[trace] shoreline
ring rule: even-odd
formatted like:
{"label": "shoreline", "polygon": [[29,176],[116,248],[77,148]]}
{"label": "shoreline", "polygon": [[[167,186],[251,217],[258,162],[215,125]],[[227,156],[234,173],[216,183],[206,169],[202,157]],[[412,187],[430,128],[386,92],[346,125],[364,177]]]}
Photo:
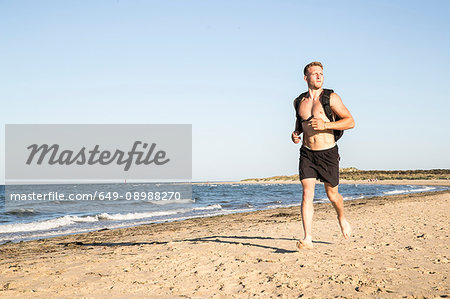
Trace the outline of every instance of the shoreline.
{"label": "shoreline", "polygon": [[[142,224],[126,225],[113,228],[105,228],[58,234],[51,234],[43,236],[38,236],[30,238],[6,240],[0,241],[0,246],[11,243],[31,242],[32,241],[56,238],[76,235],[95,232],[105,230],[110,230],[123,229],[137,227],[144,225],[163,224],[165,223],[185,221],[192,219],[203,218],[232,215],[232,214],[251,213],[268,210],[277,210],[278,208],[267,208],[261,210],[257,210],[244,212],[236,212],[228,214],[221,214],[213,216],[195,216],[183,219],[171,220],[161,220]],[[400,195],[437,193],[442,191],[428,191],[422,190],[418,192],[403,194],[381,195],[355,199],[344,199],[344,202],[362,200],[371,200],[379,198],[390,197]],[[425,184],[420,181],[414,181],[411,185],[443,186],[439,180],[427,181],[428,184]],[[382,182],[348,181],[340,183],[343,184],[383,184]],[[389,181],[394,185],[407,185],[401,180],[397,180],[395,181]],[[279,208],[298,207],[301,203],[300,201],[296,204],[291,204],[284,207],[279,207]],[[314,204],[329,204],[328,200],[324,201],[314,202]],[[284,184],[293,184],[297,185],[302,183],[299,182],[284,182]],[[271,181],[268,184],[280,184],[276,181]],[[266,184],[261,182],[253,182],[250,184]],[[237,182],[226,182],[222,184],[233,184]],[[319,185],[324,183],[317,181]],[[221,184],[219,183],[210,183],[213,184]]]}
{"label": "shoreline", "polygon": [[[341,179],[339,184],[362,184],[385,185],[413,185],[436,186],[450,186],[450,180],[396,180],[379,180],[375,182],[370,182],[366,180],[347,180]],[[294,181],[283,181],[279,180],[263,181],[250,180],[248,181],[235,181],[229,182],[225,181],[207,182],[196,182],[192,183],[193,185],[216,184],[301,184],[301,182],[296,180]],[[316,183],[319,184],[324,184],[317,180]]]}
{"label": "shoreline", "polygon": [[[166,223],[187,221],[191,219],[215,217],[246,213],[253,213],[268,210],[275,210],[281,208],[297,207],[301,205],[300,201],[296,204],[291,204],[284,207],[268,208],[257,210],[242,212],[236,212],[228,214],[220,214],[213,216],[202,216],[200,215],[182,219],[172,220],[162,220],[140,224],[136,224],[120,226],[113,228],[105,228],[73,232],[69,233],[53,234],[29,238],[6,240],[0,241],[0,246],[5,244],[37,241],[42,240],[70,236],[107,230],[125,229],[129,228],[138,227],[144,225],[164,224]],[[344,199],[344,203],[349,201],[353,202],[359,200],[373,200],[379,198],[392,197],[400,195],[421,194],[432,194],[441,192],[447,190],[435,191],[422,190],[419,192],[400,194],[382,195],[353,199]],[[444,186],[439,180],[435,180],[429,181],[425,184],[420,181],[414,181],[411,185]],[[340,184],[371,184],[371,183],[380,185],[384,183],[380,182],[350,181],[348,180]],[[392,185],[407,185],[401,180],[397,180],[395,181],[390,181]],[[330,203],[327,199],[324,201],[314,202],[315,206],[318,204],[328,204]],[[299,182],[292,183],[290,182],[284,182],[284,184],[293,184],[297,185],[302,183]],[[267,184],[280,184],[276,181],[271,181]],[[254,182],[250,184],[266,184],[261,182]],[[222,184],[233,184],[236,182],[226,182]],[[317,180],[317,184],[324,184]],[[218,183],[210,183],[213,184],[220,184]]]}
{"label": "shoreline", "polygon": [[116,297],[153,295],[164,298],[179,296],[196,297],[270,295],[318,297],[342,296],[347,297],[384,296],[434,296],[449,295],[448,283],[449,239],[446,231],[450,200],[450,190],[358,199],[345,202],[347,216],[354,229],[354,235],[349,242],[341,238],[331,203],[315,205],[314,235],[316,248],[310,251],[297,251],[294,244],[301,234],[300,210],[298,206],[200,218],[100,231],[0,245],[0,294],[13,298],[60,296]]}

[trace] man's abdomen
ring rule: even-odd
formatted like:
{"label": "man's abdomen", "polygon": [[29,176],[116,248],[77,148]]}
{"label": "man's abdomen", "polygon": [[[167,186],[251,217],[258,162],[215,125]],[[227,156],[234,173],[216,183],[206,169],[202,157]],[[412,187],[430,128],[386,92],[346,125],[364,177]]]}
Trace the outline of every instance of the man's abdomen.
{"label": "man's abdomen", "polygon": [[318,133],[317,131],[309,132],[310,130],[306,131],[304,131],[303,140],[303,144],[307,147],[312,150],[322,150],[331,148],[335,145],[335,141],[334,137],[333,130],[329,130]]}

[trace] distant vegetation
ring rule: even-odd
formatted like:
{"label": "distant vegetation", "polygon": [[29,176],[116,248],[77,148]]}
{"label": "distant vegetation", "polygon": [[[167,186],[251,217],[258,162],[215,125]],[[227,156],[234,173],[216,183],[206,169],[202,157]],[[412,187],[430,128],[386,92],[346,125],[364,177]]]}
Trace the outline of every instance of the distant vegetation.
{"label": "distant vegetation", "polygon": [[[340,179],[353,180],[421,180],[444,179],[450,179],[450,169],[415,170],[395,170],[391,171],[373,170],[359,170],[353,167],[349,168],[344,168],[340,169]],[[259,182],[270,181],[299,181],[299,175],[292,175],[290,176],[278,176],[262,178],[245,179],[241,181],[255,181]]]}

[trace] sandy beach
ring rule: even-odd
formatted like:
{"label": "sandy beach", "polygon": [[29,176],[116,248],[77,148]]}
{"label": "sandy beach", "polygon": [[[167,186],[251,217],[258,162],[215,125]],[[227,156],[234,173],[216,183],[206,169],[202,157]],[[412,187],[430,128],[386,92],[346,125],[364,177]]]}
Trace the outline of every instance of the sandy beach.
{"label": "sandy beach", "polygon": [[356,200],[345,203],[347,216],[354,229],[353,237],[347,241],[341,237],[335,214],[330,204],[317,204],[314,219],[314,249],[299,251],[294,245],[302,233],[299,207],[293,207],[149,225],[113,230],[106,230],[41,240],[0,245],[0,297],[9,298],[213,298],[233,297],[330,298],[334,297],[355,298],[430,298],[450,296],[449,285],[449,248],[450,190],[432,193],[422,193]]}

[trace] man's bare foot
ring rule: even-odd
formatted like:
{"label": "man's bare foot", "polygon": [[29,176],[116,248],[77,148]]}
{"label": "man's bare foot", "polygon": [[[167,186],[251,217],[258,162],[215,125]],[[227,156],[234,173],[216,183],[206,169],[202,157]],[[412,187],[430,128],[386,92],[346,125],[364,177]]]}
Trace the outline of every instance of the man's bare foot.
{"label": "man's bare foot", "polygon": [[348,240],[351,236],[352,231],[351,226],[348,221],[344,218],[341,220],[339,220],[339,225],[340,225],[343,237]]}
{"label": "man's bare foot", "polygon": [[313,249],[313,244],[311,240],[299,240],[296,245],[298,249]]}

